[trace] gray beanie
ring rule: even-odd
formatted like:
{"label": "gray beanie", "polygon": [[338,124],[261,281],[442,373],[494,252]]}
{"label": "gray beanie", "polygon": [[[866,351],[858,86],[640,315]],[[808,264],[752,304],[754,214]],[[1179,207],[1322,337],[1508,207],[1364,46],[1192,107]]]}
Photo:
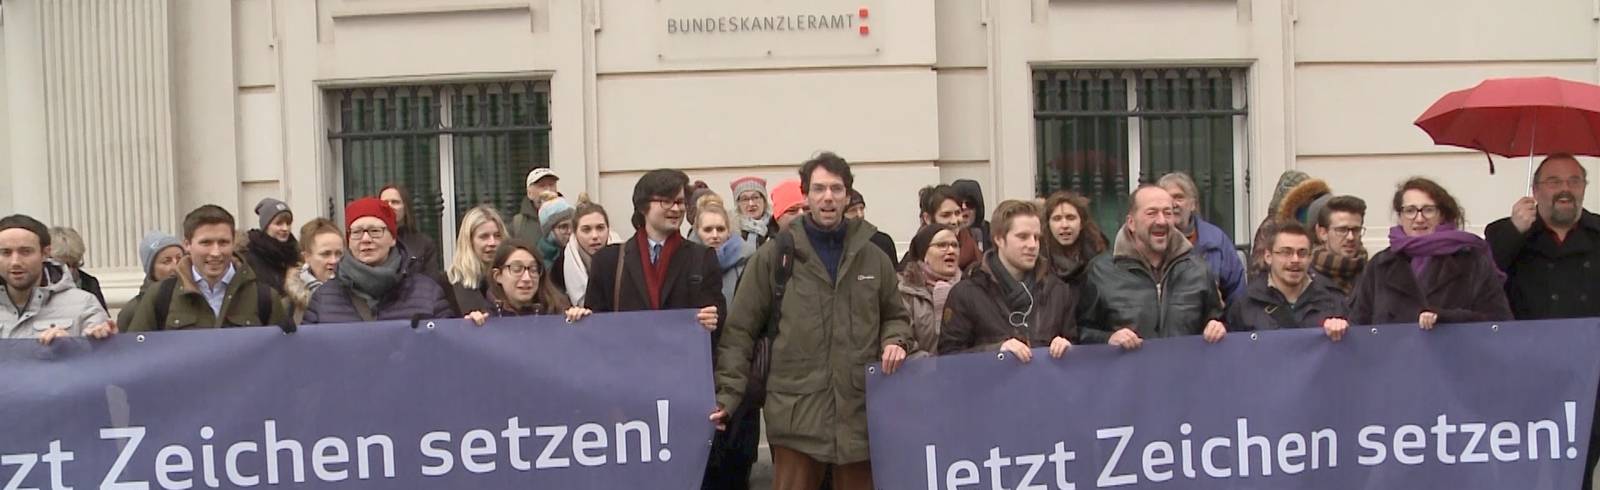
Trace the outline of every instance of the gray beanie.
{"label": "gray beanie", "polygon": [[280,200],[268,197],[261,200],[254,209],[259,218],[259,229],[265,232],[271,223],[279,214],[288,213],[292,216],[292,213],[286,203]]}
{"label": "gray beanie", "polygon": [[153,275],[153,267],[156,256],[163,250],[169,247],[182,247],[182,244],[176,236],[157,231],[150,231],[141,239],[138,252],[146,277]]}

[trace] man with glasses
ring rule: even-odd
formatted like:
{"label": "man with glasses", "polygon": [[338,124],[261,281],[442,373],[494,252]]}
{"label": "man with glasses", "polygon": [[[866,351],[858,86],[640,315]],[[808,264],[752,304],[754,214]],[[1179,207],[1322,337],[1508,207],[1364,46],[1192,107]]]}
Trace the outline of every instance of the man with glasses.
{"label": "man with glasses", "polygon": [[1322,328],[1329,337],[1336,341],[1341,338],[1348,327],[1344,294],[1330,286],[1326,279],[1314,277],[1310,272],[1310,260],[1313,254],[1310,237],[1303,226],[1294,221],[1280,219],[1272,225],[1271,239],[1265,259],[1269,268],[1265,279],[1249,282],[1245,293],[1229,305],[1226,324],[1233,330],[1267,330],[1285,328]]}
{"label": "man with glasses", "polygon": [[1490,223],[1484,231],[1497,264],[1506,274],[1506,290],[1513,314],[1517,320],[1600,316],[1600,241],[1600,217],[1583,209],[1587,172],[1572,155],[1547,156],[1537,169],[1531,197],[1523,197],[1514,204],[1510,217]]}
{"label": "man with glasses", "polygon": [[1358,197],[1345,195],[1331,198],[1314,217],[1317,242],[1312,251],[1311,266],[1317,277],[1327,279],[1330,285],[1347,297],[1352,293],[1356,280],[1364,270],[1369,258],[1368,253],[1363,243],[1366,203]]}
{"label": "man with glasses", "polygon": [[[679,170],[657,169],[646,173],[637,181],[632,194],[634,235],[622,243],[606,245],[592,256],[584,306],[596,312],[697,309],[699,326],[710,332],[711,351],[718,345],[720,317],[726,311],[722,285],[723,276],[714,248],[686,240],[680,231],[687,212],[688,176]],[[738,438],[720,434],[714,439],[702,485],[703,489],[748,489],[749,476],[757,457],[759,420],[752,417],[735,423],[740,429]]]}
{"label": "man with glasses", "polygon": [[[755,345],[769,319],[777,318],[776,333],[770,349],[770,375],[766,380],[767,433],[773,461],[774,490],[818,490],[830,465],[833,490],[872,489],[873,483],[868,442],[864,364],[891,375],[905,359],[912,336],[909,316],[899,296],[894,261],[869,241],[877,229],[867,221],[844,219],[854,178],[847,161],[827,151],[801,165],[800,178],[810,212],[762,247],[749,262],[734,299],[728,319],[728,329],[717,349],[717,408],[710,418],[719,425],[736,425],[750,388]],[[777,287],[787,292],[775,303]],[[780,283],[773,281],[787,272],[787,279]]]}

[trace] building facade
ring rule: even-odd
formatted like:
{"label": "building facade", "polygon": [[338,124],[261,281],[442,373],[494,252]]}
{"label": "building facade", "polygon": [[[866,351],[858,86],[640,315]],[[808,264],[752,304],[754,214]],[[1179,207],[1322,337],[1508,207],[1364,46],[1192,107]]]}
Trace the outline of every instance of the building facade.
{"label": "building facade", "polygon": [[135,242],[149,228],[176,232],[182,212],[208,202],[232,208],[245,228],[255,226],[251,207],[260,197],[282,197],[303,220],[338,213],[344,202],[395,182],[409,187],[422,225],[450,245],[458,216],[486,202],[514,214],[530,167],[555,169],[569,199],[584,191],[610,209],[614,224],[626,231],[632,181],[649,168],[677,167],[726,194],[728,181],[747,174],[781,181],[818,150],[833,150],[854,163],[870,220],[905,242],[916,227],[915,191],[924,185],[966,178],[982,183],[989,203],[1070,188],[1093,196],[1101,223],[1118,223],[1130,187],[1176,169],[1191,173],[1202,188],[1203,214],[1245,242],[1262,216],[1279,173],[1299,168],[1369,202],[1368,245],[1377,251],[1394,216],[1384,206],[1396,182],[1409,175],[1432,175],[1463,199],[1473,231],[1504,214],[1527,186],[1522,162],[1502,162],[1492,177],[1480,153],[1436,146],[1410,123],[1440,95],[1490,77],[1549,75],[1590,82],[1600,81],[1600,0],[1340,0],[270,0],[6,0],[0,4],[0,161],[0,214],[25,213],[82,231],[89,244],[88,268],[102,276],[113,304],[132,295],[139,279]]}

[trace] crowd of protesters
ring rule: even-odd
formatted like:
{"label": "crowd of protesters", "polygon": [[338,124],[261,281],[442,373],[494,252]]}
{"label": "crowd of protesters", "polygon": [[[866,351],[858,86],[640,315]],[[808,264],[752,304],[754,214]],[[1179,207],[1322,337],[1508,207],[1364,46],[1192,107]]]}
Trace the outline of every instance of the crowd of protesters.
{"label": "crowd of protesters", "polygon": [[1200,216],[1202,195],[1189,175],[1172,173],[1134,190],[1119,229],[1100,230],[1088,198],[1065,190],[1038,199],[1002,200],[987,215],[979,183],[968,180],[926,187],[915,196],[921,224],[902,257],[892,238],[872,224],[848,161],[823,152],[800,165],[797,177],[770,185],[758,176],[734,179],[725,197],[677,170],[652,170],[638,179],[623,217],[637,231],[618,237],[607,210],[583,195],[570,202],[559,190],[559,175],[544,167],[529,172],[520,211],[508,220],[491,205],[472,207],[460,220],[454,256],[442,261],[435,241],[416,229],[404,189],[391,185],[345,206],[342,223],[315,217],[294,233],[295,213],[282,201],[264,198],[254,209],[258,227],[241,233],[228,210],[205,204],[184,216],[180,236],[154,229],[137,244],[144,284],[113,321],[95,279],[81,269],[86,251],[79,233],[18,215],[0,218],[0,257],[10,304],[0,309],[0,338],[108,337],[118,332],[463,317],[482,327],[503,316],[558,315],[575,324],[593,312],[692,309],[712,341],[718,410],[710,416],[718,427],[704,488],[747,488],[764,412],[777,489],[871,488],[863,364],[878,364],[891,375],[905,359],[966,352],[1005,352],[1021,363],[1033,361],[1035,347],[1059,359],[1075,344],[1104,344],[1135,350],[1146,340],[1194,335],[1218,343],[1230,332],[1315,327],[1337,342],[1351,325],[1413,323],[1426,330],[1450,323],[1600,316],[1600,218],[1583,209],[1587,173],[1571,155],[1548,156],[1537,168],[1531,193],[1485,229],[1486,240],[1465,231],[1466,217],[1455,196],[1431,179],[1411,178],[1398,185],[1386,212],[1399,223],[1388,230],[1388,247],[1370,256],[1365,247],[1367,204],[1297,170],[1283,174],[1246,254],[1228,233]]}

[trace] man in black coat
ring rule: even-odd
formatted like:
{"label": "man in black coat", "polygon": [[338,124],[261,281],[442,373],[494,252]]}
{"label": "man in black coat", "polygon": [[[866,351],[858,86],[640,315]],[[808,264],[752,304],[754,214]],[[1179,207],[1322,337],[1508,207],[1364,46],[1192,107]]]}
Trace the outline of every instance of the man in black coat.
{"label": "man in black coat", "polygon": [[1336,341],[1341,338],[1348,327],[1344,295],[1326,279],[1314,279],[1310,273],[1312,246],[1308,231],[1296,221],[1282,220],[1273,223],[1265,259],[1268,269],[1266,279],[1248,282],[1245,291],[1228,306],[1225,324],[1229,329],[1237,331],[1266,330],[1285,328],[1322,328],[1328,336]]}
{"label": "man in black coat", "polygon": [[[620,244],[607,245],[595,253],[592,259],[585,299],[586,307],[597,312],[682,309],[698,308],[700,325],[710,332],[713,352],[718,338],[717,329],[726,310],[721,281],[723,276],[714,248],[684,240],[679,230],[685,215],[688,177],[679,170],[661,169],[645,173],[636,184],[632,195],[634,236]],[[715,438],[702,489],[746,489],[758,446],[759,418],[753,415],[747,427],[744,420],[733,423],[741,430],[720,432]]]}
{"label": "man in black coat", "polygon": [[1583,202],[1587,180],[1584,168],[1571,155],[1554,155],[1545,159],[1536,171],[1532,197],[1523,197],[1515,203],[1510,217],[1497,220],[1486,227],[1485,236],[1490,245],[1497,266],[1506,273],[1506,292],[1514,317],[1520,320],[1589,317],[1600,316],[1600,241],[1600,217],[1583,209]]}
{"label": "man in black coat", "polygon": [[[1536,170],[1531,197],[1523,197],[1514,204],[1510,217],[1498,220],[1486,226],[1485,233],[1497,265],[1506,275],[1506,293],[1513,316],[1519,320],[1592,317],[1600,315],[1600,248],[1600,217],[1582,208],[1587,184],[1586,171],[1573,156],[1557,154],[1545,158]],[[1583,488],[1590,488],[1596,463],[1595,456],[1600,449],[1600,425],[1592,431]]]}
{"label": "man in black coat", "polygon": [[1052,358],[1061,358],[1078,334],[1074,317],[1076,296],[1039,258],[1040,239],[1043,235],[1038,210],[1031,204],[1010,199],[998,205],[991,220],[994,241],[982,259],[969,269],[968,276],[951,289],[943,314],[944,321],[938,346],[939,354],[966,352],[1008,352],[1021,362],[1031,362],[1033,347],[1047,347]]}

